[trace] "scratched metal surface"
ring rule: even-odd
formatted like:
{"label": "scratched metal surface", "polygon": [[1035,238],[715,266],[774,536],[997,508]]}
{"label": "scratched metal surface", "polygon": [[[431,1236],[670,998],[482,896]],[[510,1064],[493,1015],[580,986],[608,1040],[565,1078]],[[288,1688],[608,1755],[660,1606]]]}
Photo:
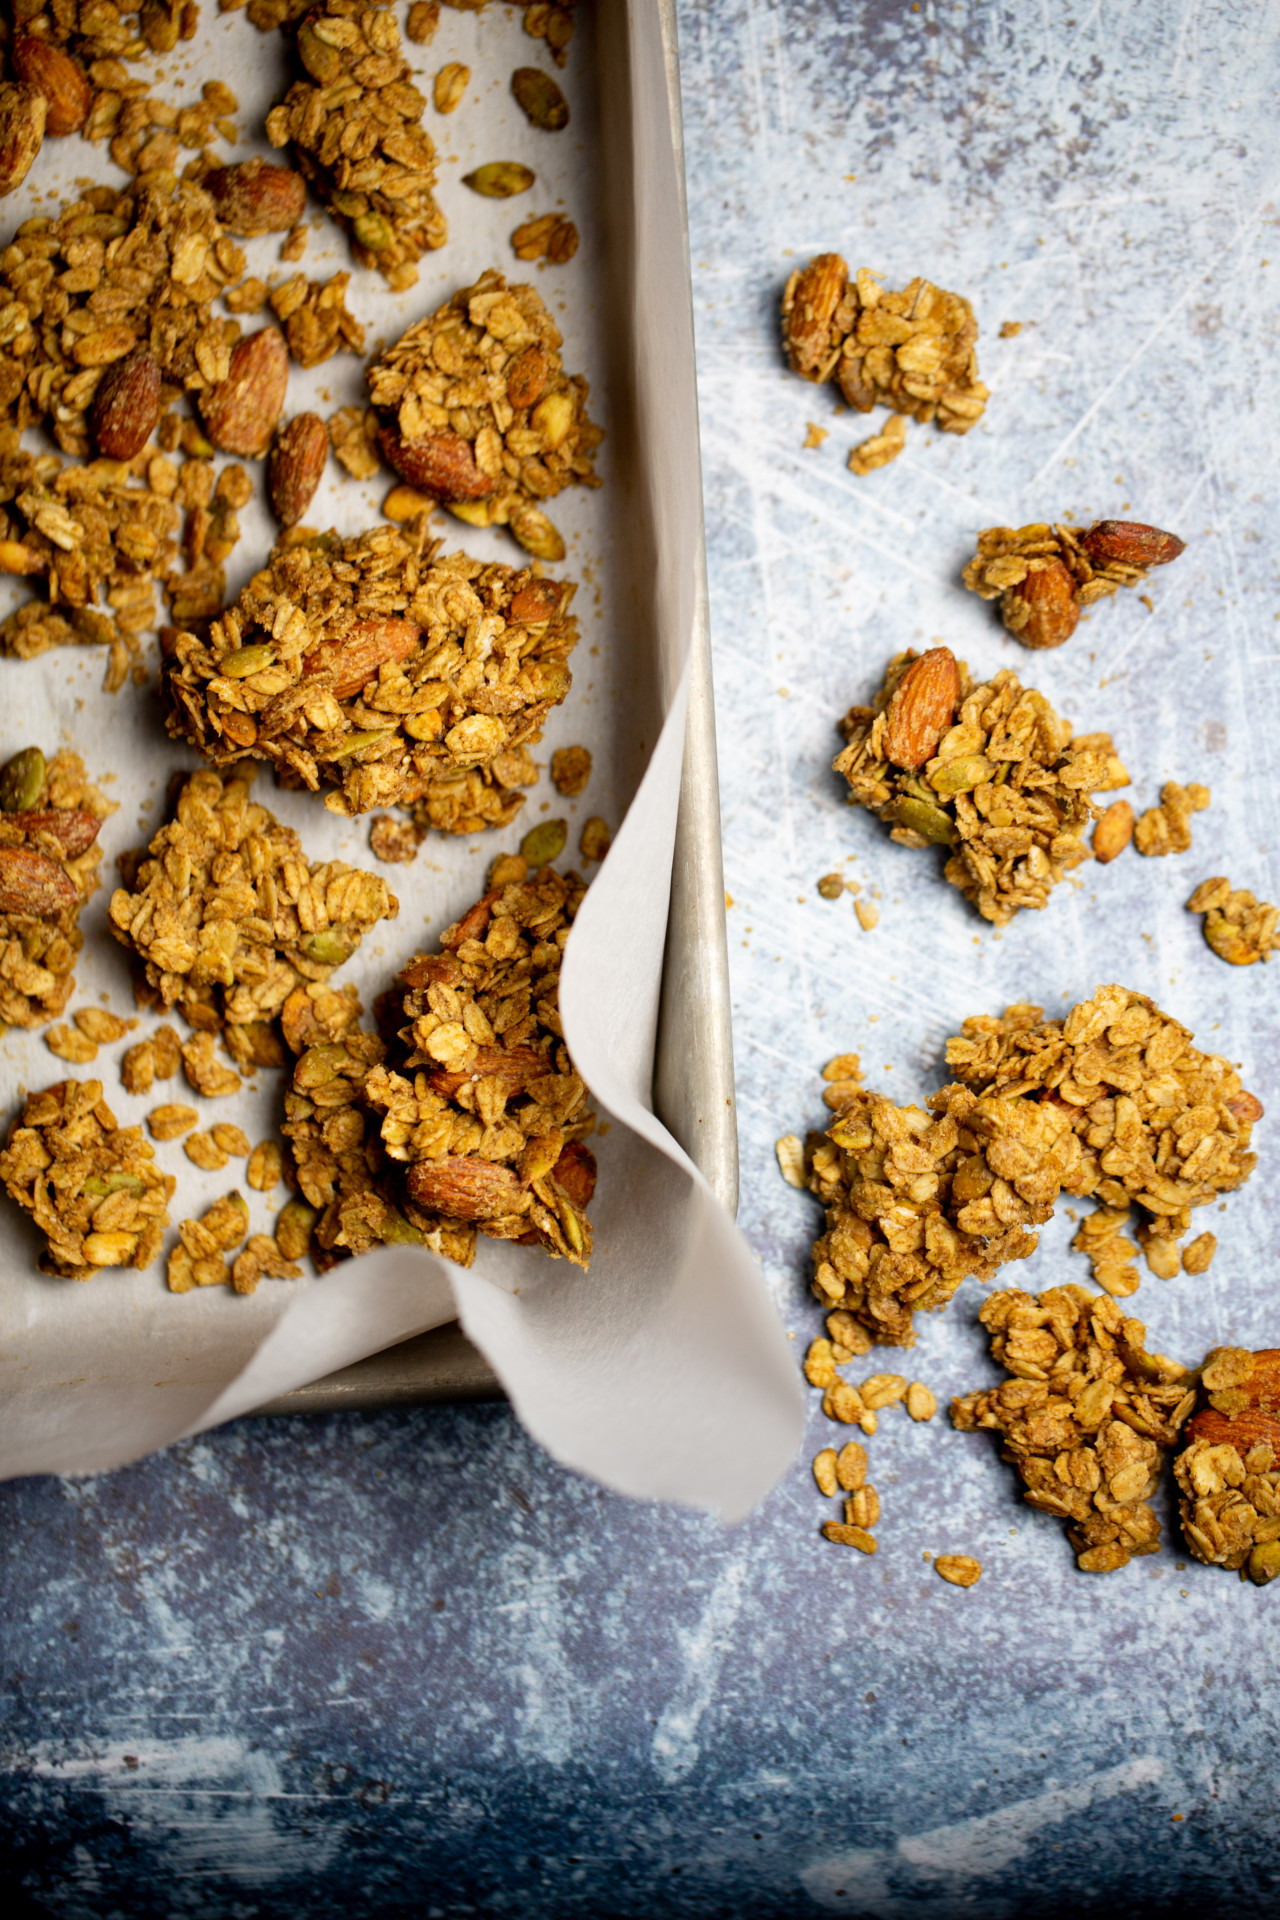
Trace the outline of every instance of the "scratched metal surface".
{"label": "scratched metal surface", "polygon": [[[1060,1006],[1109,977],[1152,991],[1280,1100],[1273,978],[1230,973],[1208,954],[1180,903],[1206,872],[1275,893],[1276,532],[1272,453],[1278,265],[1277,11],[1203,5],[890,7],[818,0],[681,0],[743,1154],[743,1219],[800,1339],[817,1328],[803,1273],[813,1216],[772,1170],[773,1137],[821,1117],[814,1068],[849,1045],[891,1086],[926,1092],[953,1021],[1016,996]],[[822,1505],[803,1466],[734,1534],[674,1509],[637,1509],[561,1473],[526,1442],[504,1407],[243,1424],[94,1484],[20,1483],[0,1489],[7,1873],[38,1911],[61,1915],[770,1915],[991,1916],[1276,1910],[1276,1591],[1260,1593],[1166,1551],[1104,1580],[1078,1576],[1057,1527],[1024,1511],[986,1440],[887,1418],[871,1447],[886,1510],[874,1562],[837,1552],[815,1537]],[[979,666],[1025,668],[1082,727],[1113,727],[1144,804],[1167,776],[1208,780],[1215,798],[1185,859],[1119,863],[996,939],[912,856],[845,809],[827,771],[836,714],[871,685],[886,654],[937,633]],[[975,298],[992,406],[965,441],[913,429],[897,466],[855,482],[843,457],[865,428],[779,370],[772,312],[789,260],[833,244],[899,283],[919,269]],[[1030,661],[954,583],[972,533],[993,522],[1126,508],[1186,535],[1188,554],[1151,592],[1106,605],[1063,653]],[[1213,1218],[1222,1248],[1205,1282],[1145,1280],[1134,1303],[1161,1349],[1190,1357],[1211,1338],[1274,1344],[1275,1215],[1260,1179]],[[942,1396],[988,1377],[968,1286],[910,1363]],[[813,883],[845,860],[882,907],[871,936]],[[1064,1217],[1018,1280],[1080,1278]],[[970,1594],[941,1585],[923,1552],[975,1551],[987,1570]],[[831,430],[820,451],[800,451],[807,419]]]}

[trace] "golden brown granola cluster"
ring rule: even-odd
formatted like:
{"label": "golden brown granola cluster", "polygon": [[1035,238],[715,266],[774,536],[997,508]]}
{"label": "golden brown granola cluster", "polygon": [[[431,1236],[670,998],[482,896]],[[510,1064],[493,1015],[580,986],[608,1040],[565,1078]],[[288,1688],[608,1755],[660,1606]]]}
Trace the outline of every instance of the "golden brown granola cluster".
{"label": "golden brown granola cluster", "polygon": [[1201,882],[1187,903],[1190,912],[1204,916],[1204,935],[1207,943],[1218,956],[1234,966],[1245,966],[1266,960],[1278,946],[1277,929],[1280,924],[1280,908],[1259,899],[1250,891],[1232,889],[1228,878],[1217,876]]}
{"label": "golden brown granola cluster", "polygon": [[1236,1571],[1260,1586],[1280,1576],[1280,1349],[1252,1351],[1228,1347],[1211,1350],[1201,1372],[1202,1403],[1187,1426],[1186,1445],[1174,1461],[1183,1531],[1191,1552],[1201,1561]]}
{"label": "golden brown granola cluster", "polygon": [[357,263],[381,272],[391,288],[401,291],[416,284],[419,258],[444,244],[448,227],[434,196],[437,166],[436,146],[421,124],[426,99],[410,78],[396,17],[387,0],[323,0],[299,21],[294,45],[306,78],[295,82],[266,118],[267,136],[275,148],[292,144],[299,168],[320,200],[349,233]]}
{"label": "golden brown granola cluster", "polygon": [[592,462],[604,434],[587,416],[588,384],[584,376],[565,374],[560,355],[561,337],[537,291],[529,285],[510,286],[492,269],[410,330],[367,370],[370,398],[382,421],[380,440],[385,459],[411,484],[474,526],[506,525],[525,549],[546,562],[562,560],[566,546],[539,504],[572,484],[599,485]]}
{"label": "golden brown granola cluster", "polygon": [[944,873],[990,923],[1003,927],[1020,908],[1044,908],[1054,885],[1090,856],[1083,834],[1097,813],[1089,794],[1129,784],[1107,734],[1076,736],[1040,691],[1024,687],[1008,669],[979,684],[947,648],[939,647],[919,656],[912,649],[894,656],[871,706],[853,706],[839,725],[847,744],[832,764],[848,783],[850,804],[861,805],[891,826],[894,841],[921,850],[938,844],[950,849]]}
{"label": "golden brown granola cluster", "polygon": [[101,852],[96,840],[102,822],[114,808],[89,781],[79,755],[63,750],[47,760],[39,748],[27,747],[0,768],[0,1027],[38,1028],[64,1011],[74,987],[74,968],[84,939],[78,923],[81,909],[97,886]]}
{"label": "golden brown granola cluster", "polygon": [[577,641],[577,624],[566,612],[574,587],[458,554],[437,560],[421,519],[407,532],[388,525],[346,540],[335,534],[283,543],[204,639],[178,634],[166,667],[172,731],[219,765],[248,754],[271,761],[300,785],[334,787],[325,804],[350,816],[388,803],[412,807],[430,827],[461,834],[511,821],[537,774],[527,750],[572,684],[567,659]]}
{"label": "golden brown granola cluster", "polygon": [[1124,1314],[1112,1299],[1069,1285],[1034,1296],[1017,1289],[1001,1290],[986,1300],[978,1316],[990,1333],[992,1354],[1011,1377],[1000,1387],[977,1390],[952,1401],[952,1422],[960,1430],[994,1429],[1002,1435],[1002,1455],[1017,1468],[1030,1506],[1063,1519],[1081,1570],[1107,1573],[1159,1548],[1161,1522],[1151,1505],[1165,1455],[1195,1403],[1194,1384],[1185,1367],[1146,1350],[1146,1328]]}
{"label": "golden brown granola cluster", "polygon": [[296,834],[251,798],[248,780],[202,770],[185,779],[176,794],[172,816],[110,901],[111,930],[141,961],[147,993],[165,1009],[176,1005],[198,1032],[182,1051],[188,1077],[202,1094],[227,1090],[217,1078],[229,1073],[212,1058],[213,1035],[246,1028],[249,1041],[276,1018],[296,986],[326,979],[347,960],[377,921],[395,916],[399,905],[379,877],[336,860],[312,866]]}
{"label": "golden brown granola cluster", "polygon": [[825,254],[790,275],[782,302],[784,345],[791,370],[818,384],[834,379],[847,405],[864,414],[878,405],[964,435],[982,415],[989,393],[978,377],[976,346],[978,327],[970,301],[918,277],[900,292],[885,291],[878,276],[863,268],[850,280],[846,263],[838,254]]}
{"label": "golden brown granola cluster", "polygon": [[325,362],[339,352],[362,353],[364,346],[365,328],[346,307],[346,294],[351,274],[339,271],[323,282],[297,274],[270,293],[270,306],[281,322],[292,359],[305,370]]}
{"label": "golden brown granola cluster", "polygon": [[43,1271],[69,1278],[87,1279],[104,1267],[147,1268],[159,1252],[176,1180],[155,1167],[154,1151],[139,1128],[120,1128],[104,1100],[101,1082],[69,1080],[27,1097],[21,1117],[11,1126],[0,1162],[0,1176],[11,1198],[29,1214],[47,1237],[48,1248],[39,1261]]}
{"label": "golden brown granola cluster", "polygon": [[979,534],[977,553],[963,571],[964,586],[986,600],[999,599],[1004,626],[1033,651],[1058,646],[1071,636],[1083,610],[1123,588],[1141,585],[1153,568],[1170,563],[1185,549],[1179,537],[1143,523],[1103,521],[1084,529],[1062,524],[1036,523],[1016,529],[995,526]]}

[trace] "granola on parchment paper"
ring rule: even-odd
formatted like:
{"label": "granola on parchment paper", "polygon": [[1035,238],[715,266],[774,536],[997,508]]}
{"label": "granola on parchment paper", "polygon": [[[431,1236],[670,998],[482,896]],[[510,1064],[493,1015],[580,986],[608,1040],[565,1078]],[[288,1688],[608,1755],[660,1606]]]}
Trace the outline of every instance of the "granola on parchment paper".
{"label": "granola on parchment paper", "polygon": [[1005,629],[1032,650],[1059,646],[1074,632],[1082,610],[1126,587],[1141,585],[1154,567],[1165,565],[1179,557],[1185,544],[1175,535],[1141,523],[1102,520],[1085,529],[1064,524],[1034,523],[1017,529],[994,527],[980,532],[976,554],[963,570],[964,586],[987,600],[999,599]]}
{"label": "granola on parchment paper", "polygon": [[1183,1534],[1193,1555],[1202,1562],[1234,1570],[1260,1587],[1280,1576],[1280,1351],[1222,1347],[1211,1350],[1200,1373],[1201,1401],[1186,1429],[1186,1444],[1174,1460]]}
{"label": "granola on parchment paper", "polygon": [[68,749],[46,758],[39,748],[27,746],[0,767],[0,1027],[37,1028],[64,1012],[73,990],[76,959],[83,944],[79,913],[97,886],[102,851],[96,840],[102,822],[115,809],[89,781],[81,757]]}
{"label": "granola on parchment paper", "polygon": [[884,290],[880,275],[861,268],[851,280],[843,258],[825,253],[791,274],[782,301],[783,339],[789,366],[803,378],[820,384],[834,379],[847,405],[864,414],[880,404],[951,433],[965,434],[983,414],[989,391],[978,377],[976,346],[978,327],[970,301],[916,276],[902,292]]}
{"label": "granola on parchment paper", "polygon": [[[109,909],[112,931],[141,961],[145,985],[139,990],[166,1009],[176,1005],[198,1033],[182,1050],[191,1084],[226,1070],[193,1054],[195,1043],[225,1029],[245,1028],[247,1037],[274,1020],[297,985],[326,979],[347,960],[377,921],[395,917],[399,904],[378,875],[339,862],[309,863],[296,833],[251,799],[249,780],[202,769],[181,782],[169,821],[156,833],[145,856],[125,862],[126,884],[114,892]],[[199,1092],[227,1090],[201,1083]]]}
{"label": "granola on parchment paper", "polygon": [[411,80],[395,12],[386,0],[322,0],[299,21],[293,43],[306,78],[297,80],[266,118],[267,137],[275,148],[292,145],[299,167],[317,196],[349,234],[357,263],[380,272],[392,289],[402,292],[417,283],[419,258],[446,243],[447,222],[434,197],[437,168],[436,147],[421,122],[427,101]]}
{"label": "granola on parchment paper", "polygon": [[11,1198],[30,1215],[48,1239],[47,1251],[40,1256],[41,1270],[67,1278],[87,1279],[103,1267],[148,1267],[159,1253],[176,1180],[156,1167],[153,1149],[137,1127],[120,1128],[104,1100],[101,1082],[68,1080],[27,1096],[22,1114],[11,1126],[0,1160],[0,1176]]}
{"label": "granola on parchment paper", "polygon": [[1259,899],[1250,891],[1232,888],[1229,879],[1219,876],[1205,880],[1197,887],[1187,903],[1188,911],[1204,917],[1204,936],[1212,951],[1231,965],[1244,966],[1267,960],[1280,943],[1276,933],[1280,920],[1280,908]]}
{"label": "granola on parchment paper", "polygon": [[342,271],[323,281],[298,274],[271,291],[269,305],[280,320],[292,359],[304,369],[314,368],[340,352],[363,353],[365,328],[346,307],[346,294],[351,275]]}
{"label": "granola on parchment paper", "polygon": [[1140,1321],[1126,1317],[1113,1299],[1068,1285],[1035,1296],[1017,1289],[997,1291],[983,1305],[978,1316],[990,1334],[992,1354],[1010,1376],[1000,1387],[976,1390],[952,1401],[952,1424],[963,1432],[989,1428],[1002,1434],[1002,1456],[1014,1465],[1026,1489],[1024,1499],[1035,1509],[1063,1519],[1081,1570],[1107,1573],[1159,1548],[1161,1523],[1151,1504],[1163,1463],[1195,1401],[1194,1382],[1186,1367],[1146,1350],[1146,1329]]}
{"label": "granola on parchment paper", "polygon": [[175,636],[165,668],[171,731],[218,765],[251,754],[313,790],[332,786],[325,805],[344,816],[395,803],[412,809],[421,827],[466,834],[511,821],[538,774],[527,749],[539,739],[548,712],[565,698],[572,680],[567,661],[578,639],[577,623],[567,611],[575,587],[459,554],[437,559],[421,519],[405,530],[388,525],[348,539],[334,534],[283,542],[205,639],[188,633]]}
{"label": "granola on parchment paper", "polygon": [[561,336],[537,291],[529,285],[508,286],[504,276],[492,269],[409,330],[367,369],[370,398],[381,419],[380,442],[384,458],[407,480],[473,526],[507,525],[524,549],[543,561],[562,561],[566,546],[540,504],[571,484],[598,485],[593,462],[604,433],[587,416],[588,384],[583,376],[566,374],[560,357]]}
{"label": "granola on parchment paper", "polygon": [[945,878],[963,892],[986,920],[1003,927],[1020,908],[1044,908],[1054,885],[1091,855],[1083,835],[1097,813],[1089,794],[1129,783],[1107,734],[1076,735],[1039,691],[1024,687],[1008,669],[979,684],[947,648],[938,646],[919,656],[912,649],[894,656],[871,706],[853,706],[839,725],[847,744],[832,764],[849,784],[848,802],[865,807],[891,827],[894,841],[913,848],[948,847]]}
{"label": "granola on parchment paper", "polygon": [[1160,805],[1145,812],[1137,819],[1133,837],[1137,851],[1148,858],[1189,851],[1192,844],[1191,818],[1195,813],[1206,810],[1211,802],[1210,789],[1198,783],[1183,786],[1176,782],[1166,782],[1162,789]]}
{"label": "granola on parchment paper", "polygon": [[565,265],[576,255],[579,245],[579,232],[574,222],[556,212],[527,220],[511,233],[511,244],[517,258],[525,262],[545,259],[550,265]]}

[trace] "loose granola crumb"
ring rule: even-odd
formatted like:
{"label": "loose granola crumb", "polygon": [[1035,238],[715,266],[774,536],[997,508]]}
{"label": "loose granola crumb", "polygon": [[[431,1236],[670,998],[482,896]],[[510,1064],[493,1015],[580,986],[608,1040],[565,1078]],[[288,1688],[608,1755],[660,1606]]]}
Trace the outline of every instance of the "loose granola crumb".
{"label": "loose granola crumb", "polygon": [[888,465],[900,455],[905,446],[906,428],[905,418],[900,414],[892,414],[881,431],[860,443],[851,450],[847,465],[855,475],[862,476]]}
{"label": "loose granola crumb", "polygon": [[878,925],[879,917],[878,909],[872,904],[861,900],[856,900],[854,904],[855,914],[861,928],[864,932],[873,930]]}
{"label": "loose granola crumb", "polygon": [[789,1134],[779,1138],[774,1146],[782,1178],[792,1187],[803,1190],[805,1184],[804,1171],[804,1152],[803,1143],[797,1135]]}
{"label": "loose granola crumb", "polygon": [[592,816],[584,823],[579,840],[579,850],[584,861],[591,863],[602,862],[610,850],[612,835],[608,823],[598,816]]}
{"label": "loose granola crumb", "polygon": [[1134,843],[1139,853],[1147,857],[1161,857],[1190,850],[1192,844],[1191,815],[1209,808],[1211,797],[1209,788],[1194,782],[1185,787],[1175,782],[1168,782],[1161,789],[1161,805],[1140,815],[1134,830]]}
{"label": "loose granola crumb", "polygon": [[124,1019],[101,1008],[87,1007],[76,1010],[72,1017],[80,1032],[100,1046],[116,1042],[138,1026],[137,1019]]}
{"label": "loose granola crumb", "polygon": [[415,858],[422,837],[412,820],[397,819],[389,815],[380,815],[375,818],[370,831],[370,847],[376,858],[386,863],[399,864],[412,862]]}
{"label": "loose granola crumb", "polygon": [[576,745],[558,749],[553,752],[551,764],[552,780],[558,792],[565,797],[576,798],[585,790],[591,775],[593,762],[591,752],[584,746]]}
{"label": "loose granola crumb", "polygon": [[1174,1461],[1183,1533],[1192,1554],[1202,1562],[1236,1571],[1261,1586],[1280,1576],[1280,1351],[1214,1348],[1202,1368],[1199,1404],[1186,1429],[1186,1445]]}
{"label": "loose granola crumb", "polygon": [[881,1515],[881,1505],[878,1493],[872,1485],[868,1484],[846,1498],[844,1505],[845,1524],[869,1531],[878,1523]]}
{"label": "loose granola crumb", "polygon": [[414,0],[408,11],[406,26],[407,37],[416,44],[424,44],[430,41],[436,32],[439,22],[439,0]]}
{"label": "loose granola crumb", "polygon": [[1108,1294],[1118,1298],[1128,1297],[1138,1289],[1139,1277],[1136,1267],[1137,1248],[1122,1233],[1131,1216],[1127,1201],[1122,1207],[1100,1206],[1082,1221],[1071,1243],[1073,1250],[1085,1252],[1090,1261],[1093,1278]]}
{"label": "loose granola crumb", "polygon": [[269,1193],[280,1183],[283,1171],[283,1158],[280,1144],[273,1139],[268,1139],[255,1146],[249,1156],[246,1174],[246,1182],[251,1189]]}
{"label": "loose granola crumb", "polygon": [[95,1042],[76,1028],[63,1025],[51,1026],[45,1037],[47,1046],[50,1052],[69,1063],[86,1064],[96,1059],[98,1048]]}
{"label": "loose granola crumb", "polygon": [[184,1292],[199,1286],[229,1284],[232,1280],[232,1270],[221,1256],[236,1249],[245,1240],[249,1224],[248,1206],[237,1190],[213,1203],[199,1221],[188,1219],[178,1223],[179,1242],[170,1253],[168,1264],[168,1284],[171,1291]]}
{"label": "loose granola crumb", "polygon": [[229,1156],[210,1135],[203,1132],[193,1132],[183,1142],[183,1150],[188,1159],[205,1171],[220,1171],[229,1163]]}
{"label": "loose granola crumb", "polygon": [[823,428],[812,422],[806,422],[806,434],[802,446],[803,450],[819,449],[829,434],[829,430]]}
{"label": "loose granola crumb", "polygon": [[348,406],[337,410],[328,420],[331,445],[336,459],[353,478],[362,481],[370,479],[380,470],[380,456],[378,438],[378,418],[371,407]]}
{"label": "loose granola crumb", "polygon": [[154,1140],[166,1142],[182,1136],[198,1125],[199,1115],[193,1107],[179,1103],[167,1103],[156,1108],[146,1116],[147,1126]]}
{"label": "loose granola crumb", "polygon": [[1017,337],[1021,332],[1023,323],[1016,321],[1006,321],[1001,324],[997,337],[1003,339]]}
{"label": "loose granola crumb", "polygon": [[302,1277],[302,1269],[282,1255],[274,1239],[269,1235],[251,1234],[244,1249],[237,1257],[232,1266],[232,1286],[237,1293],[250,1294],[255,1291],[260,1278],[297,1279]]}
{"label": "loose granola crumb", "polygon": [[843,875],[837,872],[830,872],[821,877],[816,884],[819,896],[827,900],[833,900],[842,897],[845,890],[845,881]]}
{"label": "loose granola crumb", "polygon": [[182,1045],[182,1060],[184,1076],[192,1090],[206,1098],[226,1097],[239,1091],[243,1083],[239,1074],[232,1068],[224,1066],[216,1057],[216,1040],[213,1033],[201,1030]]}
{"label": "loose granola crumb", "polygon": [[913,1382],[909,1385],[905,1398],[905,1404],[909,1417],[916,1422],[927,1422],[933,1418],[937,1409],[936,1397],[928,1387],[919,1382]]}
{"label": "loose granola crumb", "polygon": [[948,1583],[965,1588],[973,1587],[981,1577],[982,1569],[980,1561],[975,1557],[964,1555],[938,1555],[933,1562],[934,1571]]}
{"label": "loose granola crumb", "polygon": [[1256,898],[1252,892],[1233,889],[1226,877],[1218,876],[1203,881],[1194,891],[1187,904],[1189,912],[1204,916],[1204,934],[1207,943],[1217,956],[1235,966],[1248,966],[1267,959],[1280,943],[1276,932],[1280,919],[1280,908]]}

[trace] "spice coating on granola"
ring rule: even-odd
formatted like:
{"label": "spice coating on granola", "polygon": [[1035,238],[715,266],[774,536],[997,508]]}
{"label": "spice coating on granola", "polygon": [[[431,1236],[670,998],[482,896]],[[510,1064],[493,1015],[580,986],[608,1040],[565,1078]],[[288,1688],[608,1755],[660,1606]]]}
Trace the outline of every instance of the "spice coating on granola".
{"label": "spice coating on granola", "polygon": [[89,781],[83,763],[76,753],[66,750],[46,760],[40,749],[28,747],[0,768],[0,1023],[31,1030],[63,1013],[74,987],[74,968],[84,939],[78,924],[80,911],[97,886],[101,854],[96,835],[113,807]]}
{"label": "spice coating on granola", "polygon": [[604,433],[587,417],[588,384],[583,376],[565,374],[560,354],[562,339],[537,291],[529,285],[508,286],[502,275],[492,270],[408,330],[367,372],[371,401],[380,418],[383,456],[406,480],[474,526],[507,525],[524,549],[546,562],[564,559],[564,541],[538,504],[572,484],[599,485],[592,462]]}
{"label": "spice coating on granola", "polygon": [[386,526],[346,540],[335,534],[280,545],[205,640],[191,633],[175,636],[166,670],[171,730],[218,765],[249,755],[264,758],[312,790],[330,784],[329,809],[350,816],[387,803],[410,807],[431,827],[460,834],[504,824],[514,817],[537,773],[527,750],[572,684],[567,660],[577,641],[577,623],[566,612],[575,588],[458,554],[437,560],[419,521],[410,532]]}
{"label": "spice coating on granola", "polygon": [[976,554],[963,570],[964,586],[986,600],[998,599],[1005,628],[1030,649],[1037,650],[1061,646],[1076,628],[1081,611],[1124,588],[1142,584],[1153,568],[1171,563],[1185,548],[1179,537],[1143,523],[1103,521],[1084,529],[1065,524],[1033,523],[1017,529],[994,527],[980,532]]}
{"label": "spice coating on granola", "polygon": [[39,1264],[45,1272],[83,1281],[104,1267],[146,1268],[158,1256],[176,1180],[156,1167],[153,1149],[138,1128],[120,1128],[104,1100],[101,1082],[69,1080],[28,1096],[21,1117],[12,1124],[0,1162],[0,1176],[11,1198],[31,1215],[48,1240]]}
{"label": "spice coating on granola", "polygon": [[1201,1402],[1187,1427],[1186,1445],[1174,1461],[1183,1532],[1191,1552],[1202,1562],[1238,1572],[1258,1585],[1267,1585],[1280,1574],[1280,1351],[1220,1347],[1209,1352],[1201,1372]]}
{"label": "spice coating on granola", "polygon": [[[920,657],[912,649],[894,656],[871,706],[853,706],[839,725],[847,744],[832,764],[849,784],[849,803],[864,806],[891,827],[894,841],[914,848],[949,847],[944,874],[993,925],[1005,926],[1020,908],[1044,908],[1054,884],[1091,856],[1083,834],[1097,813],[1089,793],[1128,784],[1128,777],[1105,733],[1074,737],[1070,724],[1056,714],[1046,697],[1004,669],[987,682],[975,683],[965,665],[941,646]],[[917,681],[913,669],[946,657],[955,694],[929,706],[934,680]],[[928,728],[918,726],[919,711],[928,706]]]}

